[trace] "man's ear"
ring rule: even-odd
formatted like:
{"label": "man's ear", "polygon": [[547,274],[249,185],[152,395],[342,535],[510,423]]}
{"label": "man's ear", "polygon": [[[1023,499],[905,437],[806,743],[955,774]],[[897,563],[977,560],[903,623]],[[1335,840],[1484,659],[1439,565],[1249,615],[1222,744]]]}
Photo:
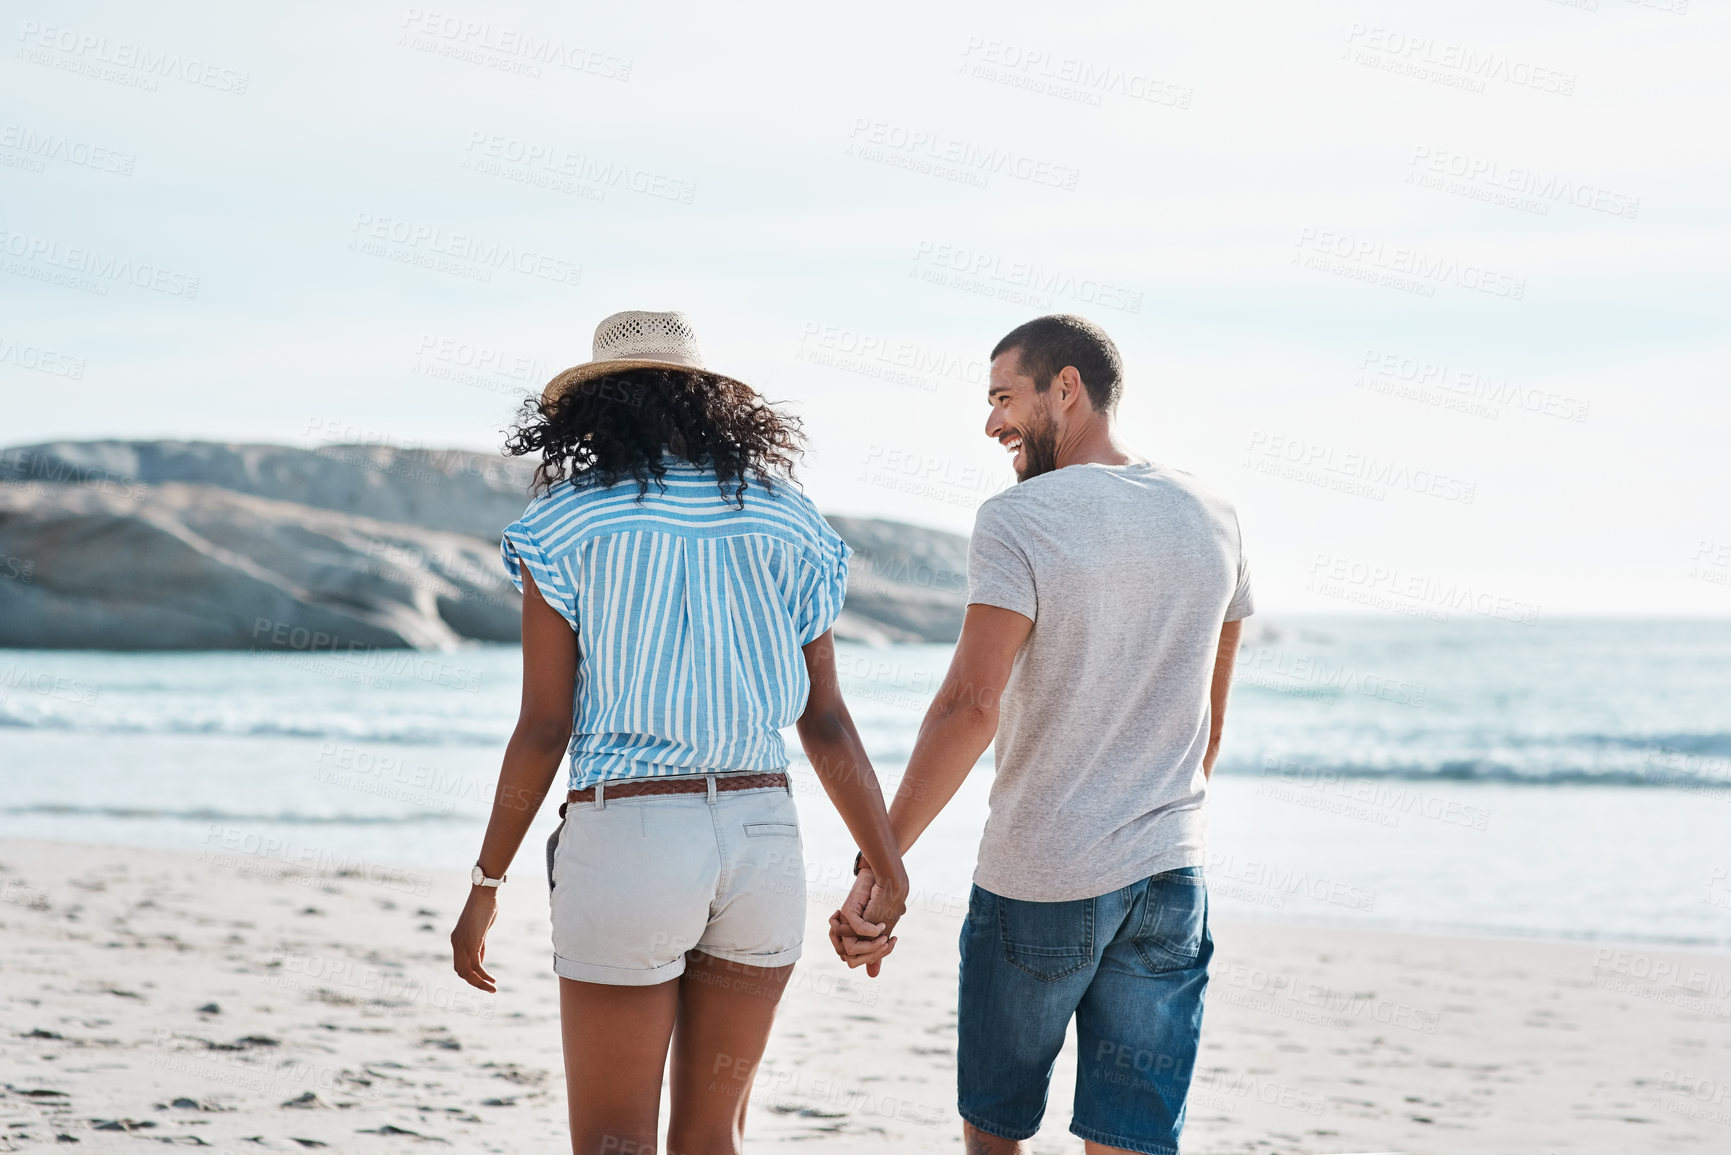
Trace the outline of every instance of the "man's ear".
{"label": "man's ear", "polygon": [[1058,402],[1060,407],[1068,407],[1076,398],[1084,393],[1084,386],[1078,370],[1071,366],[1065,366],[1060,372],[1057,378],[1059,390]]}

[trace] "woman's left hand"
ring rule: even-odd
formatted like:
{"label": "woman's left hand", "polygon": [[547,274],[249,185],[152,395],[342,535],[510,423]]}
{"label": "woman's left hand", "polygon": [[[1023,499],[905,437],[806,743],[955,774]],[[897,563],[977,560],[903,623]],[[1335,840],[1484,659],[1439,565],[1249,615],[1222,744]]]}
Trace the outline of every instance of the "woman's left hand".
{"label": "woman's left hand", "polygon": [[490,887],[473,887],[468,900],[450,937],[453,950],[453,963],[456,973],[471,985],[490,993],[497,991],[495,981],[483,967],[486,934],[497,917],[497,891]]}

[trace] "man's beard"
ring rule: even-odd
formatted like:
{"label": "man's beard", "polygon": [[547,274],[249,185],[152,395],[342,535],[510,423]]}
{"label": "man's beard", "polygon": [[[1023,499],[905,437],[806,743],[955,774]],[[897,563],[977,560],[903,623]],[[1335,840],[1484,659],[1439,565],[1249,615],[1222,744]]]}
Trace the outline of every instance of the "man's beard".
{"label": "man's beard", "polygon": [[1017,472],[1018,483],[1057,469],[1057,427],[1055,419],[1046,413],[1038,424],[1021,430],[1024,468]]}

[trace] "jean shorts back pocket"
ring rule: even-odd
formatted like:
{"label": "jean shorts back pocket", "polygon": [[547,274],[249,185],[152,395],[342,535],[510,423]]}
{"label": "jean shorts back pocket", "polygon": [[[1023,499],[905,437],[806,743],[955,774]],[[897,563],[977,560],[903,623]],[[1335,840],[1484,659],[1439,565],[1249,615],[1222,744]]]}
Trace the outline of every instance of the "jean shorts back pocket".
{"label": "jean shorts back pocket", "polygon": [[1206,884],[1200,868],[1190,867],[1161,873],[1146,880],[1141,897],[1142,915],[1133,944],[1142,961],[1152,970],[1158,972],[1187,968],[1195,964],[1201,952],[1206,918]]}
{"label": "jean shorts back pocket", "polygon": [[996,902],[999,918],[999,931],[1006,962],[1034,978],[1048,983],[1076,974],[1092,964],[1094,952],[1094,898],[1060,902],[1036,902],[999,897]]}

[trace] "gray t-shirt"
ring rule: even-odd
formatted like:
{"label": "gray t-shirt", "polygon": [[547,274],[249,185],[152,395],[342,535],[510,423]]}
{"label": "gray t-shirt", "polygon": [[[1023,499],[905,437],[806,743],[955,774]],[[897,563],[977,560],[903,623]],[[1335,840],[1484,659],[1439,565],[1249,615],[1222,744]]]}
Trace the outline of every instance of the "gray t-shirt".
{"label": "gray t-shirt", "polygon": [[1209,693],[1221,626],[1254,612],[1235,510],[1188,474],[1155,464],[1115,466],[1087,463],[1060,468],[1005,489],[980,505],[970,545],[968,601],[1012,609],[1035,622],[1004,689],[995,748],[996,774],[974,882],[1003,897],[1034,901],[1064,901],[1106,894],[1160,871],[1205,864],[1207,781],[1202,769],[1210,722]]}

